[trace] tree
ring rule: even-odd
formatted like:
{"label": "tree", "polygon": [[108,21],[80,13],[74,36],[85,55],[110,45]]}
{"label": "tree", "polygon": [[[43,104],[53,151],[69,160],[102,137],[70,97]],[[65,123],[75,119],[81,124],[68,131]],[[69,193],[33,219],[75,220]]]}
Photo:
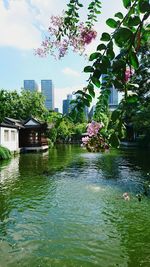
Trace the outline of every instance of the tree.
{"label": "tree", "polygon": [[20,94],[16,91],[14,91],[0,90],[0,118],[1,122],[5,117],[10,117],[16,119],[25,119],[31,116],[33,116],[38,118],[42,118],[42,116],[46,111],[47,110],[45,107],[44,102],[44,98],[42,94],[38,92],[33,92],[22,90]]}
{"label": "tree", "polygon": [[[82,113],[84,106],[90,106],[92,99],[95,95],[95,87],[101,89],[104,85],[101,81],[101,75],[107,75],[107,79],[105,83],[105,88],[102,90],[107,90],[113,86],[124,93],[124,100],[120,106],[118,111],[112,114],[112,120],[111,125],[115,123],[115,119],[116,117],[118,134],[113,127],[111,141],[117,144],[118,137],[123,136],[124,124],[124,118],[127,114],[128,103],[132,101],[128,94],[130,90],[136,87],[135,85],[131,85],[130,81],[134,71],[139,70],[139,60],[138,53],[141,46],[147,47],[149,31],[149,26],[148,21],[150,9],[149,0],[121,0],[127,12],[124,16],[120,11],[116,13],[113,18],[107,18],[106,24],[113,29],[112,35],[106,32],[103,32],[100,38],[101,42],[97,47],[96,51],[89,56],[89,65],[84,68],[84,72],[89,74],[88,83],[83,89],[76,92],[79,95],[75,101],[75,107],[72,112],[74,116],[77,110]],[[57,41],[61,41],[66,36],[79,36],[78,28],[80,19],[79,14],[79,9],[83,7],[83,4],[77,0],[70,0],[67,10],[62,21],[62,26],[58,28],[58,34],[56,35]],[[96,19],[96,15],[100,11],[98,10],[101,6],[99,1],[95,0],[96,1],[90,1],[88,9],[89,10],[88,17],[86,24],[88,29],[87,32],[87,37],[92,26],[93,28],[93,23]],[[116,56],[114,48],[116,46],[121,50]],[[136,94],[140,94],[140,90],[136,90]],[[75,46],[73,42],[71,46]]]}

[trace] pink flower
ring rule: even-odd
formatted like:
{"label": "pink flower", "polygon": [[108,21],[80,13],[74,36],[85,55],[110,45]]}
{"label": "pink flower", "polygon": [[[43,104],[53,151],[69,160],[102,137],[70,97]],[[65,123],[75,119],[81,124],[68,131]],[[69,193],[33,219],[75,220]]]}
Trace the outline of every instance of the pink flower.
{"label": "pink flower", "polygon": [[133,74],[133,70],[128,68],[127,68],[125,72],[125,80],[127,83],[129,79],[130,79]]}
{"label": "pink flower", "polygon": [[92,136],[96,136],[101,128],[103,127],[103,124],[102,123],[98,123],[94,121],[92,121],[92,122],[88,124],[87,132],[90,137]]}
{"label": "pink flower", "polygon": [[37,55],[41,57],[44,57],[49,54],[53,55],[56,59],[60,59],[66,55],[70,47],[74,52],[80,53],[78,54],[82,55],[85,51],[85,46],[91,43],[92,40],[95,39],[97,34],[95,30],[86,27],[83,22],[76,25],[76,27],[75,32],[71,27],[66,28],[65,20],[64,16],[51,16],[50,21],[50,25],[48,31],[48,36],[46,36],[44,41],[42,42],[41,47],[42,48],[37,48],[35,51],[35,55]]}
{"label": "pink flower", "polygon": [[97,32],[91,29],[90,30],[86,28],[81,33],[81,35],[82,41],[84,45],[86,44],[90,44],[92,40],[96,38],[97,34]]}
{"label": "pink flower", "polygon": [[85,137],[83,137],[82,140],[83,144],[86,145],[87,145],[88,141],[89,141],[89,137],[87,136]]}

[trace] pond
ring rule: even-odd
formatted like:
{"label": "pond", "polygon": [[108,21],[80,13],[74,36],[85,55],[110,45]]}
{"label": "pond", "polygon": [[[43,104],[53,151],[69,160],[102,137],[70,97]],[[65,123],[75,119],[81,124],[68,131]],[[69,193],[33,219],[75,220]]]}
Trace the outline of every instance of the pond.
{"label": "pond", "polygon": [[[116,151],[114,150],[103,154],[97,153],[88,153],[77,146],[60,146],[57,148],[53,149],[46,153],[32,154],[23,154],[14,158],[8,162],[1,162],[0,169],[0,267],[48,267],[52,266],[69,267],[90,267],[94,266],[105,267],[112,267],[116,266],[123,267],[136,267],[141,266],[146,267],[150,266],[150,198],[144,195],[140,203],[135,194],[143,192],[143,186],[145,182],[150,180],[150,154],[144,151],[132,150]],[[125,201],[122,197],[123,192],[128,192],[130,196],[130,201]]]}

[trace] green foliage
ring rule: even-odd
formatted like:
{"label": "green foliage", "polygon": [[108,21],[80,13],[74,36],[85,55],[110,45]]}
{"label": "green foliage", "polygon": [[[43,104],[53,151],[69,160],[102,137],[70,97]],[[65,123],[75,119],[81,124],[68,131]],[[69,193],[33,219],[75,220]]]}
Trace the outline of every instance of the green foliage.
{"label": "green foliage", "polygon": [[106,20],[106,24],[110,27],[113,28],[117,28],[118,24],[117,21],[113,20],[115,19],[110,18]]}
{"label": "green foliage", "polygon": [[84,134],[86,131],[87,123],[79,123],[77,124],[76,124],[74,128],[74,132],[77,136],[81,136],[83,132]]}
{"label": "green foliage", "polygon": [[[110,34],[106,32],[103,32],[100,39],[102,42],[97,47],[97,51],[96,51],[90,55],[89,59],[93,64],[84,68],[84,72],[89,72],[90,76],[88,80],[88,84],[86,87],[87,92],[94,98],[94,87],[102,88],[102,85],[100,81],[102,74],[107,74],[108,78],[107,86],[106,84],[105,88],[106,90],[112,86],[112,83],[119,91],[123,91],[125,94],[125,98],[127,98],[128,92],[129,87],[125,79],[125,72],[127,67],[131,68],[131,67],[135,70],[139,70],[139,62],[138,51],[141,45],[148,43],[148,29],[147,22],[149,14],[148,11],[150,6],[147,0],[142,1],[140,0],[123,0],[123,6],[127,9],[127,13],[124,16],[120,11],[114,15],[115,19],[113,18],[108,18],[105,23],[116,30]],[[81,111],[84,105],[89,106],[90,102],[85,95],[85,89],[83,94],[81,91],[80,96],[76,102],[76,108]],[[114,45],[117,45],[120,49],[119,55],[115,55]],[[93,83],[93,89],[90,88]],[[117,17],[120,20],[116,20]]]}
{"label": "green foliage", "polygon": [[131,5],[131,0],[123,0],[123,4],[125,8],[129,8]]}
{"label": "green foliage", "polygon": [[0,105],[0,121],[2,121],[3,120],[5,116],[17,119],[25,119],[31,116],[38,117],[36,118],[41,118],[44,113],[46,110],[44,103],[45,100],[42,94],[38,92],[33,92],[22,90],[20,94],[16,91],[14,91],[0,90],[0,101],[3,105]]}
{"label": "green foliage", "polygon": [[60,123],[57,129],[57,138],[60,140],[65,141],[69,140],[67,139],[70,138],[71,134],[70,128],[71,128],[68,121],[66,121],[63,119]]}
{"label": "green foliage", "polygon": [[9,151],[10,150],[4,147],[0,146],[0,160],[9,159],[11,158],[11,152]]}

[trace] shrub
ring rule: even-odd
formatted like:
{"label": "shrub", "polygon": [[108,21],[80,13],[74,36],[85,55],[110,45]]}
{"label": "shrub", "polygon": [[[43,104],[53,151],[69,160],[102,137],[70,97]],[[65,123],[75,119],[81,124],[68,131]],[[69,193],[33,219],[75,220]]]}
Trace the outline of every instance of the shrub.
{"label": "shrub", "polygon": [[11,154],[10,150],[4,147],[0,146],[0,160],[5,159],[10,159],[11,158]]}

